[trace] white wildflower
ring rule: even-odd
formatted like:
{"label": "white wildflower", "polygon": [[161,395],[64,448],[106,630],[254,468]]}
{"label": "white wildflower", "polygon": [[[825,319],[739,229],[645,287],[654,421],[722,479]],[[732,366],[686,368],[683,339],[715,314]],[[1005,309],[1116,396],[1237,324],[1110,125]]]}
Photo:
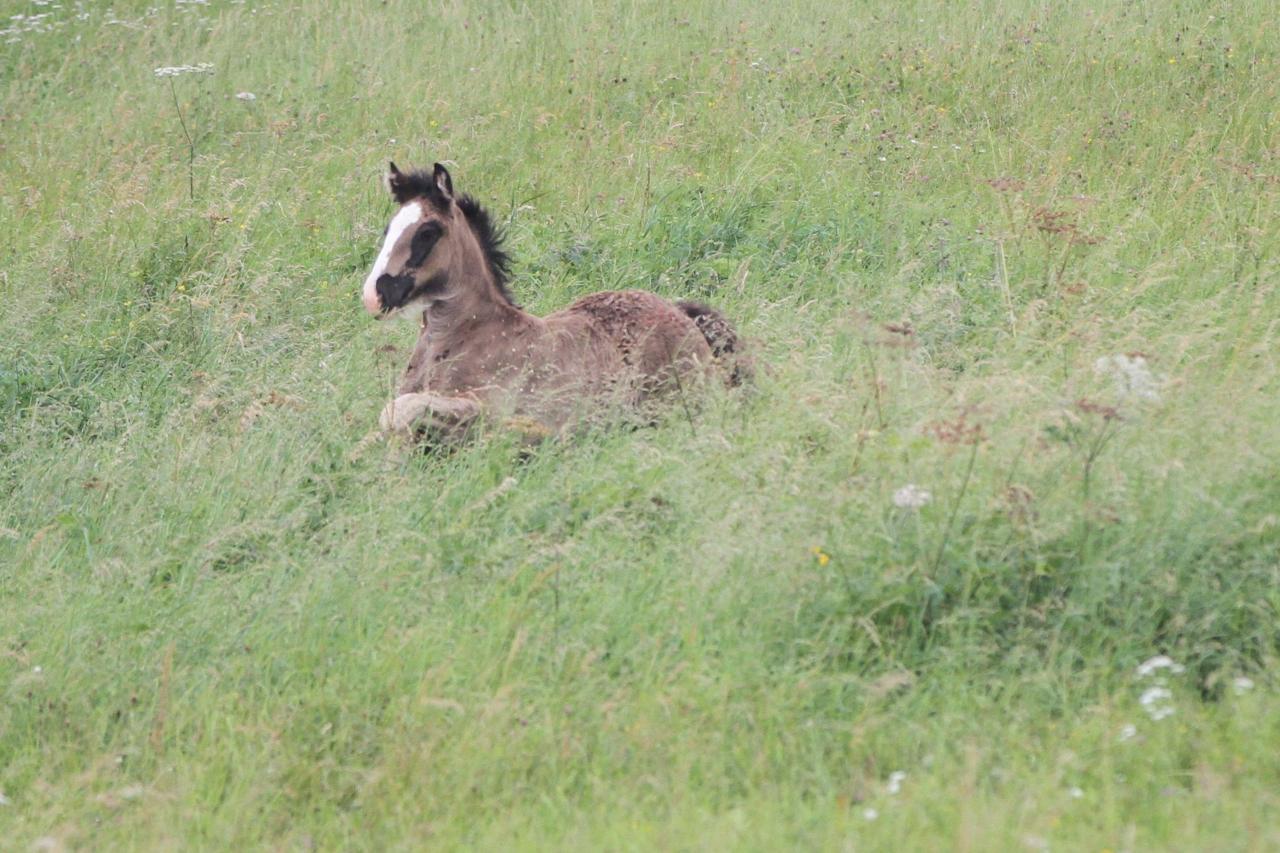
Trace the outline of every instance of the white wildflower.
{"label": "white wildflower", "polygon": [[11,800],[2,792],[0,792],[0,806],[6,806],[11,804]]}
{"label": "white wildflower", "polygon": [[154,75],[159,78],[175,77],[187,74],[211,74],[214,70],[213,64],[209,63],[201,63],[194,65],[186,65],[159,67],[154,69]]}
{"label": "white wildflower", "polygon": [[1084,797],[1084,792],[1079,786],[1073,786],[1068,789],[1068,795],[1073,799],[1080,799]]}
{"label": "white wildflower", "polygon": [[1137,734],[1137,729],[1135,725],[1131,723],[1127,723],[1122,726],[1118,735],[1118,740],[1122,742],[1133,739]]}
{"label": "white wildflower", "polygon": [[902,771],[895,771],[890,774],[886,788],[887,792],[891,795],[895,795],[899,793],[901,789],[901,785],[907,774]]}
{"label": "white wildflower", "polygon": [[1233,689],[1236,695],[1242,695],[1253,689],[1254,683],[1252,679],[1246,676],[1240,676],[1233,679],[1232,683]]}
{"label": "white wildflower", "polygon": [[872,807],[868,807],[863,810],[862,815],[865,820],[869,821],[873,821],[877,819],[879,815],[877,810]]}
{"label": "white wildflower", "polygon": [[253,92],[243,91],[236,94],[237,99],[242,101],[251,102],[256,100],[256,96]]}
{"label": "white wildflower", "polygon": [[1136,672],[1137,677],[1142,678],[1151,676],[1166,668],[1171,674],[1180,674],[1185,671],[1185,667],[1175,662],[1168,656],[1161,654],[1150,658],[1138,666]]}
{"label": "white wildflower", "polygon": [[32,668],[32,674],[40,674],[44,671],[41,665],[37,665]]}
{"label": "white wildflower", "polygon": [[1157,686],[1146,689],[1141,695],[1139,701],[1152,720],[1158,721],[1170,716],[1175,712],[1171,703],[1172,697],[1172,692],[1164,687]]}
{"label": "white wildflower", "polygon": [[914,484],[907,484],[895,491],[892,499],[895,506],[899,508],[912,509],[918,509],[929,503],[932,498],[931,492]]}
{"label": "white wildflower", "polygon": [[1117,395],[1122,399],[1134,399],[1156,403],[1160,399],[1159,382],[1150,370],[1145,357],[1140,354],[1117,354],[1100,358],[1095,361],[1094,368],[1096,373],[1111,377],[1115,386]]}

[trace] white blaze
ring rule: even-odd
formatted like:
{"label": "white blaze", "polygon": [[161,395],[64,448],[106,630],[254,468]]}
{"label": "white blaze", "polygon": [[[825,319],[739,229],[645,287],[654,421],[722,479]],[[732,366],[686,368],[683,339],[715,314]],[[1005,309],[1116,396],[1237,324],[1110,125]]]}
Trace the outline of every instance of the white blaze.
{"label": "white blaze", "polygon": [[420,219],[423,211],[419,202],[413,202],[404,206],[391,221],[380,252],[371,271],[365,281],[362,293],[362,300],[365,307],[369,312],[376,315],[380,313],[380,305],[376,290],[377,280],[385,271],[394,247],[405,230]]}

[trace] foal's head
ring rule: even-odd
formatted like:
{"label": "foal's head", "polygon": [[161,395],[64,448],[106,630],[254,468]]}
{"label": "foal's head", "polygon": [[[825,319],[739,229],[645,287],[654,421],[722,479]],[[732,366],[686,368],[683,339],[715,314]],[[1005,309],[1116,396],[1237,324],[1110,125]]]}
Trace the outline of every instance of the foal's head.
{"label": "foal's head", "polygon": [[501,238],[485,211],[467,195],[455,197],[449,172],[438,162],[431,173],[421,171],[402,172],[391,162],[387,179],[388,187],[400,207],[387,228],[380,252],[364,284],[361,301],[369,312],[382,318],[399,312],[410,316],[438,301],[448,299],[465,290],[481,298],[512,302],[506,287],[507,258],[501,247]]}

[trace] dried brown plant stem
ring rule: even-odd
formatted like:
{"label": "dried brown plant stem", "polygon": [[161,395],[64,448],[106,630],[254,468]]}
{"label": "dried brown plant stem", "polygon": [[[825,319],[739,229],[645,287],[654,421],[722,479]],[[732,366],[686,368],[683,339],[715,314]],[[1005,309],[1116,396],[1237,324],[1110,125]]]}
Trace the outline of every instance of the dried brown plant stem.
{"label": "dried brown plant stem", "polygon": [[877,420],[877,428],[883,430],[886,426],[886,421],[882,407],[881,393],[882,389],[880,375],[873,348],[869,342],[864,342],[868,358],[868,365],[871,375],[873,395],[872,399],[876,410]]}

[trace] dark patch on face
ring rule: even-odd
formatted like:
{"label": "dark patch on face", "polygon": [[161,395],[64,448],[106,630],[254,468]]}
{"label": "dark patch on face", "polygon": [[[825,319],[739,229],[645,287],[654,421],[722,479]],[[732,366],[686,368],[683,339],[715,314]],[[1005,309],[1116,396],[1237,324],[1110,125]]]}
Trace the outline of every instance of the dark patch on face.
{"label": "dark patch on face", "polygon": [[443,234],[443,227],[437,222],[428,222],[418,228],[411,239],[410,248],[410,255],[407,262],[409,268],[420,268],[424,263]]}
{"label": "dark patch on face", "polygon": [[383,313],[401,307],[409,301],[409,295],[413,288],[413,278],[409,275],[397,275],[383,274],[378,278],[375,287]]}
{"label": "dark patch on face", "polygon": [[448,274],[442,271],[433,275],[420,285],[415,283],[412,275],[404,274],[396,276],[384,273],[378,280],[375,286],[382,312],[386,313],[400,308],[416,300],[425,298],[429,299],[442,294],[448,282]]}

